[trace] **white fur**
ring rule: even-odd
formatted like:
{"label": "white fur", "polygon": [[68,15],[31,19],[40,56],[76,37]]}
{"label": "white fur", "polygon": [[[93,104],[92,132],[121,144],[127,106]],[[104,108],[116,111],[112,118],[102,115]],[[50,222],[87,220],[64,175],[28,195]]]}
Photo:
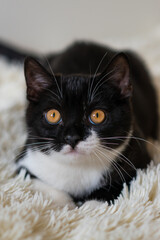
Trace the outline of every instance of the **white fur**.
{"label": "white fur", "polygon": [[[99,140],[94,131],[92,131],[90,136],[84,141],[79,143],[76,148],[76,152],[72,152],[70,146],[66,145],[59,153],[54,151],[47,155],[39,151],[28,150],[26,155],[18,164],[18,166],[24,166],[41,180],[46,183],[58,190],[65,191],[71,194],[78,195],[83,193],[92,191],[94,188],[98,187],[103,175],[103,172],[109,170],[110,165],[112,161],[114,161],[118,154],[118,152],[122,152],[125,148],[129,140],[128,138],[121,146],[116,149],[117,153],[115,155],[115,152],[108,150],[106,156],[106,150],[103,155],[94,154],[99,144]],[[106,161],[106,157],[112,160],[110,161]]]}
{"label": "white fur", "polygon": [[75,205],[71,197],[66,192],[58,190],[48,185],[37,179],[33,179],[32,184],[32,189],[38,191],[43,192],[46,196],[51,197],[51,198],[53,201],[53,203],[63,207],[63,206],[68,205],[69,208],[71,209],[75,207]]}

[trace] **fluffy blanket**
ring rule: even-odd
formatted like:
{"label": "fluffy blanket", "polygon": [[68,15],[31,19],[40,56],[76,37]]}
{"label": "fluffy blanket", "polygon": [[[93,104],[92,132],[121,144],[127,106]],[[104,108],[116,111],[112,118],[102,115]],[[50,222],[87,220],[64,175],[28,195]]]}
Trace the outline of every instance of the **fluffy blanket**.
{"label": "fluffy blanket", "polygon": [[[28,178],[23,181],[24,171],[18,176],[13,175],[15,168],[13,162],[14,158],[25,140],[26,136],[24,123],[25,101],[25,84],[22,66],[14,63],[9,63],[1,57],[0,62],[0,239],[3,240],[33,239],[37,240],[46,239],[80,240],[111,239],[160,239],[160,163],[160,146],[158,142],[148,144],[153,155],[153,161],[145,171],[138,170],[138,177],[132,181],[130,193],[125,185],[122,193],[116,201],[110,206],[106,203],[100,203],[94,206],[86,202],[82,207],[70,210],[66,207],[62,208],[57,207],[52,200],[37,192],[33,192],[31,188],[32,181]],[[146,61],[152,74],[157,90],[157,96],[160,92],[160,28],[143,38],[137,38],[129,42],[115,42],[114,46],[121,47],[128,47],[134,49],[139,52]]]}

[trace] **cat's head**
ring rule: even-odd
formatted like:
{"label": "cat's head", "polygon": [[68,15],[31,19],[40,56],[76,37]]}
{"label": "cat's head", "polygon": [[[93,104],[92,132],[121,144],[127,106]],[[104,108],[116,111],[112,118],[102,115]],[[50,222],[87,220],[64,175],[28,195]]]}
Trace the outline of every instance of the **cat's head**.
{"label": "cat's head", "polygon": [[111,161],[114,156],[116,157],[118,151],[122,151],[125,146],[127,137],[130,134],[132,122],[130,98],[131,98],[132,90],[130,79],[129,65],[127,59],[122,52],[114,57],[103,72],[93,75],[65,75],[50,73],[40,64],[32,58],[27,58],[25,62],[25,75],[27,86],[27,98],[29,101],[26,117],[28,130],[28,137],[27,141],[28,147],[37,151],[41,151],[46,154],[57,156],[57,161],[66,161],[71,162],[79,160],[89,159],[88,161],[95,159],[100,162],[108,153],[108,161]]}

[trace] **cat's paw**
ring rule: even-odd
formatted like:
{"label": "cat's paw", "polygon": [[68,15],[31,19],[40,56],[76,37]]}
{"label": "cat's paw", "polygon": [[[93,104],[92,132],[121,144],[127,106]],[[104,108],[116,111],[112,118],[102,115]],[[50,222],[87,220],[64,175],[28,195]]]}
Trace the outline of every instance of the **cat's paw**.
{"label": "cat's paw", "polygon": [[34,179],[32,182],[32,189],[35,191],[41,192],[44,196],[51,198],[53,201],[53,205],[60,207],[68,206],[69,209],[74,209],[76,206],[71,197],[66,192],[55,189],[48,185],[44,183],[37,179]]}
{"label": "cat's paw", "polygon": [[53,196],[53,204],[57,205],[58,207],[62,207],[67,206],[69,210],[70,209],[71,210],[75,208],[76,206],[72,199],[67,193],[55,190],[54,191],[54,192],[52,196]]}

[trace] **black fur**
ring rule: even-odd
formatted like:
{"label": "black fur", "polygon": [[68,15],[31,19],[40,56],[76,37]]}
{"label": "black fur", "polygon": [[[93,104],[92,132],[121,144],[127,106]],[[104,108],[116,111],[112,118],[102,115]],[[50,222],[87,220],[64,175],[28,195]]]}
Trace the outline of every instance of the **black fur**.
{"label": "black fur", "polygon": [[[48,138],[53,138],[51,149],[42,149],[41,151],[51,150],[52,148],[59,152],[66,142],[65,137],[69,135],[78,136],[79,141],[84,140],[88,135],[91,128],[95,130],[100,137],[112,137],[120,136],[115,140],[107,140],[103,145],[113,148],[118,147],[110,144],[114,142],[120,146],[124,141],[131,127],[133,128],[133,135],[123,153],[125,157],[129,159],[135,168],[134,168],[126,161],[122,161],[121,157],[116,158],[118,165],[123,174],[124,178],[123,180],[114,167],[113,165],[110,172],[111,180],[105,173],[99,188],[87,194],[85,193],[78,196],[72,196],[75,201],[83,201],[91,199],[105,200],[109,202],[115,199],[120,193],[122,189],[124,181],[129,184],[132,178],[136,176],[136,169],[141,168],[145,168],[150,161],[150,157],[147,151],[145,141],[136,139],[136,137],[146,139],[150,137],[156,139],[158,134],[158,111],[156,94],[147,70],[141,59],[133,53],[128,51],[119,52],[109,48],[91,43],[76,43],[64,51],[58,54],[48,56],[49,63],[54,72],[54,77],[47,63],[41,59],[44,68],[32,58],[28,58],[25,63],[25,73],[27,85],[27,96],[29,103],[26,116],[28,131],[29,133],[26,145],[39,141],[39,146],[45,141],[40,138],[35,140],[28,138],[32,135]],[[63,121],[58,125],[50,125],[45,121],[44,112],[54,107],[61,112]],[[106,113],[106,119],[102,124],[95,126],[90,123],[88,117],[93,109],[103,109]],[[91,86],[96,87],[98,83],[104,77],[104,82],[98,89],[94,98],[92,99],[88,91]],[[21,54],[19,59],[23,61],[25,55]],[[111,80],[105,82],[110,76]],[[60,94],[61,89],[63,96]],[[118,68],[116,64],[120,64]],[[104,76],[108,73],[107,77]]]}

